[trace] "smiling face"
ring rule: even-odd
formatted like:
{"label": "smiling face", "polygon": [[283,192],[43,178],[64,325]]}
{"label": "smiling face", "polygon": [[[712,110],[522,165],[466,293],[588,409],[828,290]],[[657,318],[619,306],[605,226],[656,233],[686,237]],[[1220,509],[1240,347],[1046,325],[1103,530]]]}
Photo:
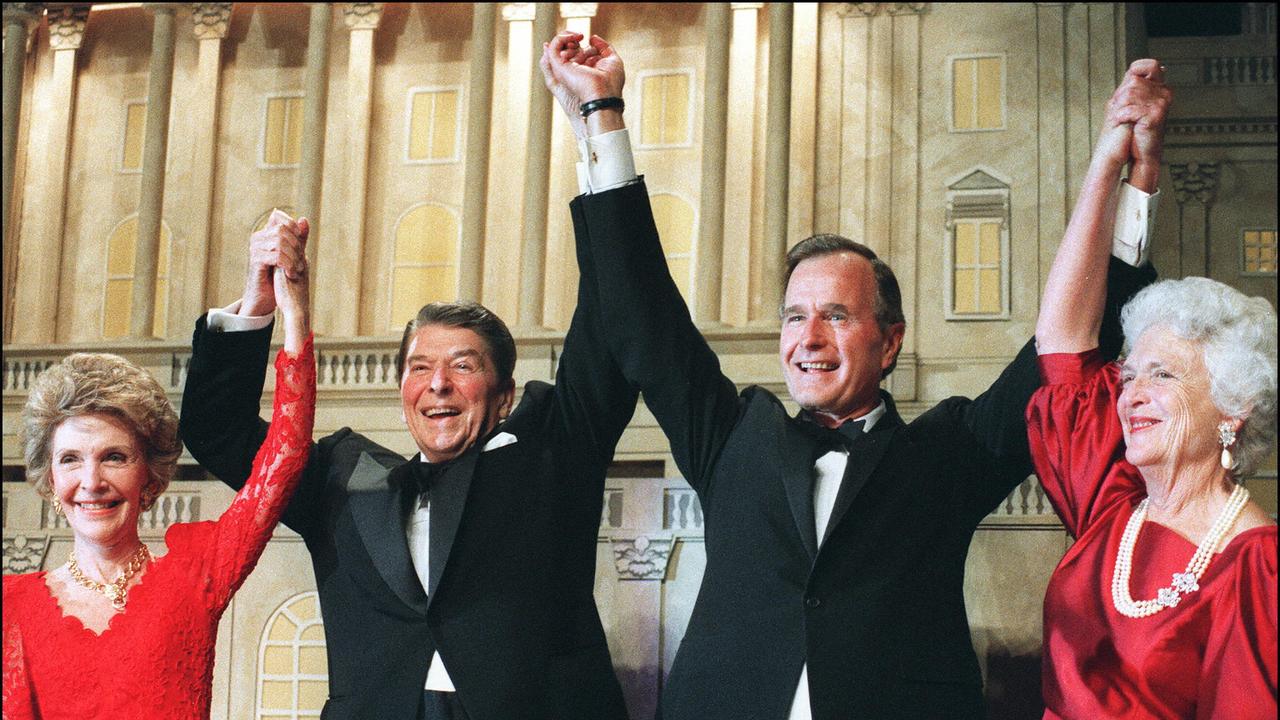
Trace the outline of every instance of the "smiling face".
{"label": "smiling face", "polygon": [[105,548],[136,545],[138,540],[137,528],[143,490],[152,478],[144,452],[134,435],[121,420],[104,412],[71,417],[61,423],[52,435],[50,478],[53,494],[60,502],[78,543],[87,543]]}
{"label": "smiling face", "polygon": [[431,324],[418,329],[407,346],[404,375],[401,380],[402,412],[410,432],[428,461],[433,463],[447,461],[459,456],[493,428],[510,410],[514,396],[514,381],[500,380],[487,347],[480,335],[468,328]]}
{"label": "smiling face", "polygon": [[793,399],[820,421],[831,426],[869,412],[879,404],[878,386],[883,373],[892,363],[902,343],[904,325],[899,323],[882,330],[875,316],[877,287],[870,260],[850,252],[838,252],[805,259],[796,266],[786,289],[780,338],[780,356],[788,389]]}
{"label": "smiling face", "polygon": [[1199,343],[1181,338],[1164,326],[1156,325],[1144,331],[1125,360],[1121,373],[1123,389],[1117,401],[1117,410],[1126,442],[1126,459],[1137,468],[1167,466],[1174,468],[1187,464],[1216,464],[1219,452],[1217,427],[1226,417],[1213,403],[1210,391],[1210,380]]}

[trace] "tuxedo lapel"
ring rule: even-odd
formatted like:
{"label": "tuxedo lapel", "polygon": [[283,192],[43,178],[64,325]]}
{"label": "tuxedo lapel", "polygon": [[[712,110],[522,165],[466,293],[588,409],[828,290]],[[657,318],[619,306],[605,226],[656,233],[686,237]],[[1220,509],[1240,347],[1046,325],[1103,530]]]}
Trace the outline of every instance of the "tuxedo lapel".
{"label": "tuxedo lapel", "polygon": [[886,404],[886,411],[871,431],[860,436],[853,444],[842,480],[824,536],[824,540],[829,537],[840,522],[867,481],[882,459],[894,435],[904,425],[890,397],[883,393]]}
{"label": "tuxedo lapel", "polygon": [[414,610],[426,614],[427,598],[414,570],[405,533],[401,495],[397,486],[390,482],[392,472],[407,472],[407,465],[390,471],[373,459],[369,454],[362,452],[348,483],[349,505],[354,524],[378,573],[401,601]]}
{"label": "tuxedo lapel", "polygon": [[777,446],[777,454],[780,460],[779,466],[782,472],[782,480],[795,523],[810,558],[816,557],[817,552],[816,529],[813,501],[814,439],[794,426],[794,421],[783,423]]}
{"label": "tuxedo lapel", "polygon": [[474,447],[456,460],[454,466],[449,469],[441,482],[435,483],[431,489],[430,506],[429,596],[433,598],[447,563],[460,523],[480,452],[478,447]]}

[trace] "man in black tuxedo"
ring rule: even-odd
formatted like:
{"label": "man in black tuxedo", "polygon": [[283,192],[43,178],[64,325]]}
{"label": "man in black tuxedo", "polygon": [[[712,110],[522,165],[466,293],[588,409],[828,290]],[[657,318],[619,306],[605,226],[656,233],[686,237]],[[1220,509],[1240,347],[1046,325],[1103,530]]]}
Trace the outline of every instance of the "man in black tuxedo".
{"label": "man in black tuxedo", "polygon": [[[695,327],[666,266],[643,181],[636,177],[620,103],[624,74],[620,58],[604,40],[564,31],[544,48],[542,65],[548,86],[583,133],[583,194],[571,203],[583,283],[600,289],[587,295],[615,362],[642,393],[670,441],[676,463],[701,500],[705,521],[706,568],[698,598],[665,686],[660,715],[667,720],[982,718],[982,683],[964,608],[962,571],[977,523],[1031,473],[1023,412],[1039,381],[1034,345],[1029,342],[989,389],[974,399],[951,397],[907,424],[878,383],[893,370],[905,333],[900,294],[892,270],[866,246],[832,234],[808,238],[788,252],[779,354],[790,395],[804,409],[792,418],[775,395],[757,386],[739,392]],[[1117,309],[1154,275],[1117,260],[1111,267],[1109,317],[1103,329],[1104,353],[1119,350]],[[1144,193],[1126,185],[1116,249],[1126,252],[1148,224],[1127,222],[1149,206]],[[1151,193],[1159,166],[1159,152],[1135,158],[1130,179]]]}
{"label": "man in black tuxedo", "polygon": [[[597,318],[582,311],[593,288],[584,284],[557,368],[555,385],[530,381],[513,411],[515,344],[502,320],[475,303],[432,303],[406,327],[397,362],[404,419],[420,451],[410,462],[347,427],[314,443],[302,481],[282,521],[304,538],[312,558],[327,638],[330,695],[322,715],[327,720],[386,719],[557,720],[622,720],[627,716],[592,593],[605,470],[638,396],[612,363],[595,355],[603,345]],[[258,416],[274,308],[270,274],[305,267],[305,225],[280,214],[250,240],[250,275],[242,301],[197,321],[181,416],[181,436],[195,459],[235,489],[243,484],[268,427]]]}

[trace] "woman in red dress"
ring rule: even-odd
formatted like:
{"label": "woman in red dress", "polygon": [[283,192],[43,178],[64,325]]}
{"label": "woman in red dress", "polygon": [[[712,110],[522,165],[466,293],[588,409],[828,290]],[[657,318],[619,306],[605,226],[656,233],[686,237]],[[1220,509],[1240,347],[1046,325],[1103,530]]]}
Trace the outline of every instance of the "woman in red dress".
{"label": "woman in red dress", "polygon": [[[261,555],[295,487],[309,452],[315,401],[315,366],[309,328],[306,266],[291,279],[277,269],[274,288],[285,326],[285,343],[276,360],[277,381],[270,434],[256,458],[251,477],[219,520],[171,525],[164,538],[168,553],[156,558],[138,536],[138,518],[167,486],[181,451],[176,416],[160,385],[148,373],[116,355],[77,353],[45,371],[35,382],[24,410],[22,431],[28,479],[67,521],[75,540],[68,562],[52,570],[3,578],[3,718],[130,718],[209,718],[216,631],[220,616]],[[282,215],[275,231],[306,238],[307,221],[292,222]]]}
{"label": "woman in red dress", "polygon": [[1276,718],[1277,702],[1277,526],[1238,482],[1266,457],[1275,439],[1277,383],[1276,313],[1269,303],[1203,277],[1158,283],[1136,295],[1121,316],[1128,354],[1121,365],[1104,365],[1096,351],[1110,238],[1104,224],[1107,195],[1139,142],[1155,143],[1157,167],[1163,107],[1170,99],[1155,61],[1138,61],[1109,105],[1106,125],[1075,212],[1047,282],[1036,332],[1044,385],[1028,405],[1028,430],[1037,474],[1068,531],[1076,540],[1051,577],[1045,601],[1043,689],[1047,718]]}

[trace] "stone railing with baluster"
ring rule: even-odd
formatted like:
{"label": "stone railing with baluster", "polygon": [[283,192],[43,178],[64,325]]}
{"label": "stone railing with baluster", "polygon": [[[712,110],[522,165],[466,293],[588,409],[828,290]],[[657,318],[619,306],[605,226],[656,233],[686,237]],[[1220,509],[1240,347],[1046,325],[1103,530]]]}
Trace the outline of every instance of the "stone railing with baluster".
{"label": "stone railing with baluster", "polygon": [[1247,57],[1211,57],[1203,59],[1203,80],[1205,85],[1248,85],[1275,84],[1275,56],[1249,56]]}

